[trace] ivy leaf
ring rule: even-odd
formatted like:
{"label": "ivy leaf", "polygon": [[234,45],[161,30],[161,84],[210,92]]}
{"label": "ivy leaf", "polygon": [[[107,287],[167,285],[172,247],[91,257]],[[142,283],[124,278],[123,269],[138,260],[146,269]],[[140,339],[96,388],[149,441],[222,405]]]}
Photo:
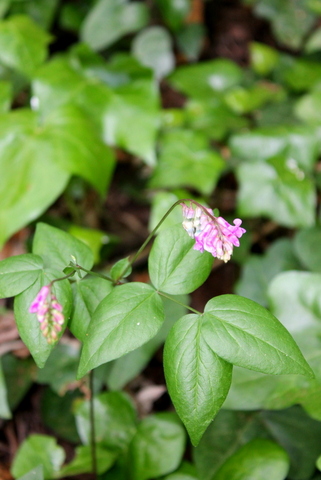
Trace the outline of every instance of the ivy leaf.
{"label": "ivy leaf", "polygon": [[221,358],[209,347],[202,334],[202,316],[191,314],[183,317],[172,328],[165,343],[164,358],[164,368],[168,390],[176,410],[187,429],[194,447],[198,444],[204,432],[222,405],[227,395],[231,383],[232,365]]}
{"label": "ivy leaf", "polygon": [[23,254],[8,258],[0,262],[0,298],[12,297],[20,293],[31,285],[36,280],[43,268],[43,261],[40,256],[31,254]]}
{"label": "ivy leaf", "polygon": [[181,225],[177,225],[160,232],[154,242],[149,258],[149,275],[154,286],[159,290],[173,295],[190,293],[203,284],[210,273],[213,261],[213,257],[207,252],[201,253],[193,249],[194,240],[190,238]]}
{"label": "ivy leaf", "polygon": [[314,375],[295,342],[287,330],[270,312],[260,305],[248,299],[234,295],[223,295],[212,299],[207,303],[204,313],[204,322],[202,330],[204,337],[210,348],[225,360],[239,366],[264,373],[275,374],[300,374],[312,378]]}
{"label": "ivy leaf", "polygon": [[120,357],[145,343],[156,335],[164,320],[163,304],[156,291],[150,285],[134,282],[129,284],[118,286],[98,305],[88,329],[81,356],[78,373],[79,378],[83,376],[90,370],[102,364]]}
{"label": "ivy leaf", "polygon": [[[21,338],[28,348],[36,363],[39,368],[43,367],[54,345],[49,345],[41,332],[39,322],[36,315],[29,312],[29,307],[40,290],[42,286],[46,285],[55,278],[59,278],[61,272],[54,270],[41,271],[37,279],[31,286],[15,297],[14,304],[14,312],[19,333]],[[63,313],[65,317],[65,321],[62,330],[59,334],[60,339],[66,326],[71,308],[71,289],[68,280],[58,282],[54,283],[52,290],[58,301],[63,307]]]}

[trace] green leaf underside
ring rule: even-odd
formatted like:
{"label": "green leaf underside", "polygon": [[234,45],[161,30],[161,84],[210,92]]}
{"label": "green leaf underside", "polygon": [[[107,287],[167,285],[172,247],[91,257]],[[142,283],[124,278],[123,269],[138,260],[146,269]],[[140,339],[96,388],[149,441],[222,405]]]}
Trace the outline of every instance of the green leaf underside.
{"label": "green leaf underside", "polygon": [[[21,338],[28,348],[36,363],[39,368],[43,367],[54,345],[49,345],[41,332],[39,322],[36,315],[29,312],[29,307],[36,297],[42,286],[48,285],[51,280],[59,277],[60,273],[59,271],[47,269],[40,274],[35,282],[27,289],[15,297],[14,304],[14,312],[19,333]],[[59,303],[63,305],[63,311],[65,318],[65,322],[59,336],[60,338],[65,328],[70,314],[71,304],[71,289],[68,281],[64,280],[54,284],[52,291],[57,298]]]}
{"label": "green leaf underside", "polygon": [[68,233],[44,223],[39,222],[36,227],[36,231],[33,242],[33,253],[40,255],[43,259],[45,266],[62,271],[71,262],[71,255],[75,257],[78,263],[83,267],[89,270],[93,267],[93,254],[90,248],[84,243]]}
{"label": "green leaf underside", "polygon": [[260,305],[248,299],[234,295],[223,295],[210,300],[205,307],[203,329],[205,339],[209,346],[220,356],[233,364],[264,373],[275,374],[300,374],[313,377],[313,373],[290,334],[285,328],[270,312]]}
{"label": "green leaf underside", "polygon": [[166,380],[169,392],[177,412],[187,428],[193,444],[197,445],[204,432],[222,405],[227,395],[231,382],[232,366],[213,352],[204,339],[202,332],[202,316],[192,314],[182,317],[172,328],[166,340],[164,354],[164,365]]}
{"label": "green leaf underside", "polygon": [[43,267],[43,262],[40,256],[31,254],[24,254],[11,257],[0,262],[0,298],[12,297],[20,293],[30,286],[37,278]]}
{"label": "green leaf underside", "polygon": [[193,249],[194,240],[190,238],[181,225],[176,225],[165,230],[160,233],[155,240],[149,258],[149,272],[152,284],[159,290],[173,295],[190,293],[203,284],[210,273],[213,261],[213,257],[207,252],[201,253]]}
{"label": "green leaf underside", "polygon": [[82,377],[86,372],[102,364],[118,358],[144,344],[158,332],[164,320],[163,304],[156,291],[149,285],[134,282],[134,283],[118,286],[100,303],[95,312],[87,332],[87,339],[85,340],[79,366],[78,376]]}

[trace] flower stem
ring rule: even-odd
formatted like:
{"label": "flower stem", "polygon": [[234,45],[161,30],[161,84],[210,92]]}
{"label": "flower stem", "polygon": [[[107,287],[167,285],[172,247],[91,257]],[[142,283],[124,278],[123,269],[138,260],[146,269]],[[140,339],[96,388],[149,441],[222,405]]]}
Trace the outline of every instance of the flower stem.
{"label": "flower stem", "polygon": [[90,401],[90,440],[91,448],[92,468],[92,472],[96,480],[97,476],[97,465],[96,448],[95,423],[94,400],[94,372],[92,369],[89,374]]}
{"label": "flower stem", "polygon": [[91,271],[77,264],[74,265],[74,266],[77,270],[81,270],[85,272],[90,275],[95,276],[97,276],[106,280],[113,282],[113,280],[107,275],[106,275],[99,273]]}
{"label": "flower stem", "polygon": [[158,294],[180,305],[184,307],[189,310],[198,315],[202,315],[202,313],[191,307],[182,303],[171,296],[168,295],[162,292],[158,291],[157,292]]}

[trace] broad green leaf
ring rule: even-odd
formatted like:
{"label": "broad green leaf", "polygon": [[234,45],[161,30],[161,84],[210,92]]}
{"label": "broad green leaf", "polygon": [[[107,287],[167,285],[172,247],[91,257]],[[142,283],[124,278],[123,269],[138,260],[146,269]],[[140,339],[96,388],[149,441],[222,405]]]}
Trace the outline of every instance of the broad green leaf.
{"label": "broad green leaf", "polygon": [[319,247],[321,243],[321,227],[314,227],[312,228],[306,229],[299,231],[296,235],[294,239],[294,244],[295,252],[298,257],[304,266],[305,266],[310,270],[314,272],[321,272],[321,253]]}
{"label": "broad green leaf", "polygon": [[227,59],[218,59],[210,61],[204,62],[193,65],[184,66],[177,68],[173,74],[167,80],[176,88],[192,98],[202,99],[207,101],[241,82],[243,77],[242,70],[234,63]]}
{"label": "broad green leaf", "polygon": [[[166,213],[170,208],[179,198],[176,193],[164,191],[156,192],[152,199],[152,204],[149,222],[149,230],[152,231],[157,225],[161,220]],[[161,231],[167,228],[175,225],[182,222],[182,212],[178,209],[174,209],[171,213],[160,225],[155,233],[157,234]],[[185,194],[182,198],[187,197],[187,191]]]}
{"label": "broad green leaf", "polygon": [[51,25],[54,18],[59,0],[43,0],[40,2],[37,0],[29,0],[26,2],[17,2],[13,1],[10,10],[10,14],[23,14],[27,15],[33,19],[40,26],[45,29],[49,29]]}
{"label": "broad green leaf", "polygon": [[40,464],[18,479],[19,480],[44,480],[43,467],[44,466]]}
{"label": "broad green leaf", "polygon": [[279,154],[285,154],[288,162],[288,168],[297,173],[298,177],[302,176],[299,171],[302,169],[306,172],[312,172],[316,161],[318,157],[319,147],[319,141],[315,131],[311,127],[303,126],[279,126],[257,128],[250,132],[236,134],[232,136],[229,144],[233,155],[245,163],[252,162],[260,162],[263,160],[267,160]]}
{"label": "broad green leaf", "polygon": [[317,468],[321,471],[321,456],[319,457],[318,458],[316,464]]}
{"label": "broad green leaf", "polygon": [[164,368],[168,390],[177,412],[187,429],[193,445],[197,445],[204,432],[215,416],[226,398],[231,382],[232,366],[214,353],[205,340],[202,333],[202,317],[194,314],[183,316],[172,328],[165,343],[164,358]]}
{"label": "broad green leaf", "polygon": [[217,472],[220,468],[238,449],[251,440],[262,435],[262,428],[254,413],[236,412],[222,409],[218,413],[214,420],[209,426],[202,438],[199,445],[193,449],[193,457],[199,477],[201,480],[213,480]]}
{"label": "broad green leaf", "polygon": [[237,131],[248,126],[248,120],[234,112],[225,103],[223,98],[215,98],[210,101],[208,100],[193,100],[187,101],[185,108],[187,125],[192,129],[203,133],[208,138],[214,140],[223,140],[230,131]]}
{"label": "broad green leaf", "polygon": [[148,416],[140,422],[137,431],[129,447],[128,456],[128,468],[132,480],[146,480],[164,475],[174,470],[179,466],[184,452],[186,436],[182,425],[175,414],[167,412]]}
{"label": "broad green leaf", "polygon": [[0,116],[1,139],[0,144],[0,174],[1,178],[0,195],[2,208],[0,215],[1,230],[0,237],[0,244],[4,243],[12,234],[39,216],[63,191],[69,178],[69,174],[58,166],[55,161],[56,153],[54,146],[43,142],[35,114],[28,110],[21,109]]}
{"label": "broad green leaf", "polygon": [[315,90],[305,95],[301,96],[294,104],[294,110],[297,117],[302,121],[313,126],[318,126],[321,118],[320,114],[321,100],[321,93],[319,90]]}
{"label": "broad green leaf", "polygon": [[165,23],[169,28],[175,31],[179,30],[183,27],[184,21],[190,10],[191,6],[191,0],[156,0],[157,7],[158,7]]}
{"label": "broad green leaf", "polygon": [[153,26],[141,31],[134,39],[132,43],[132,53],[141,63],[143,65],[150,68],[154,71],[155,77],[159,80],[170,73],[175,68],[175,58],[172,49],[172,42],[171,37],[166,29],[160,26]]}
{"label": "broad green leaf", "polygon": [[[94,397],[95,425],[95,429],[96,441],[100,446],[118,451],[126,450],[136,431],[137,425],[136,413],[132,403],[127,395],[122,392],[104,392]],[[83,443],[89,446],[91,439],[90,408],[89,401],[83,401],[75,405],[75,415],[78,432]]]}
{"label": "broad green leaf", "polygon": [[109,46],[125,35],[139,30],[147,24],[148,20],[148,11],[146,6],[139,2],[127,2],[127,0],[99,0],[90,11],[85,20],[82,26],[81,36],[82,40],[91,46],[95,50],[100,50]]}
{"label": "broad green leaf", "polygon": [[[29,307],[40,290],[42,286],[47,285],[54,279],[60,277],[60,272],[55,270],[48,270],[42,272],[31,286],[15,297],[14,304],[14,309],[17,326],[21,338],[28,348],[36,363],[39,368],[43,367],[54,345],[49,345],[41,332],[39,322],[36,315],[29,312]],[[65,323],[59,337],[62,335],[69,317],[71,308],[71,289],[68,280],[53,283],[52,291],[57,298],[59,303],[63,306],[63,313],[65,317]]]}
{"label": "broad green leaf", "polygon": [[155,336],[162,324],[164,319],[163,304],[156,291],[150,285],[135,282],[116,287],[98,306],[87,331],[87,337],[84,343],[77,377],[81,377],[90,370],[102,364],[115,359],[139,347]]}
{"label": "broad green leaf", "polygon": [[210,273],[213,261],[212,256],[207,252],[201,253],[193,249],[194,240],[190,238],[181,225],[176,225],[165,230],[160,233],[155,240],[149,258],[149,275],[154,286],[159,290],[173,295],[190,293],[204,283]]}
{"label": "broad green leaf", "polygon": [[285,226],[292,227],[307,227],[312,226],[315,222],[315,217],[316,195],[315,188],[311,178],[309,178],[293,159],[288,159],[283,155],[279,155],[271,158],[264,163],[242,164],[238,167],[236,172],[240,185],[238,201],[238,211],[240,216],[266,216]]}
{"label": "broad green leaf", "polygon": [[321,326],[321,274],[315,273],[295,271],[282,272],[274,278],[269,286],[268,293],[271,310],[280,320],[291,333],[301,331],[308,326]]}
{"label": "broad green leaf", "polygon": [[306,42],[304,47],[304,51],[308,54],[320,51],[321,49],[321,29],[320,27],[316,29],[315,29],[309,37]]}
{"label": "broad green leaf", "polygon": [[[63,467],[62,468],[57,476],[58,478],[62,478],[66,476],[71,476],[78,475],[84,473],[92,473],[92,454],[90,446],[80,446],[75,448],[75,456],[72,461]],[[109,451],[103,448],[96,444],[96,451],[97,473],[100,475],[111,467],[115,461],[117,453]]]}
{"label": "broad green leaf", "polygon": [[179,49],[183,54],[189,61],[194,62],[198,59],[202,51],[204,38],[206,34],[206,29],[204,25],[200,23],[191,23],[186,25],[176,34],[176,38],[177,44]]}
{"label": "broad green leaf", "polygon": [[[210,148],[208,139],[202,133],[185,130],[170,131],[163,136],[160,145],[160,158],[150,182],[151,188],[164,187],[168,188],[173,187],[193,187],[205,195],[211,193],[215,187],[220,175],[225,168],[225,164],[221,156],[216,152]],[[175,157],[175,162],[172,161]]]}
{"label": "broad green leaf", "polygon": [[0,418],[4,419],[8,419],[11,418],[11,414],[8,402],[7,395],[7,391],[5,379],[3,372],[1,361],[1,358],[0,361]]}
{"label": "broad green leaf", "polygon": [[270,102],[278,102],[285,98],[286,95],[284,90],[278,85],[266,82],[258,82],[249,88],[245,88],[240,86],[231,89],[225,94],[224,99],[227,105],[235,112],[241,114],[249,113],[260,108]]}
{"label": "broad green leaf", "polygon": [[74,297],[74,305],[70,321],[68,326],[73,334],[77,338],[83,342],[86,338],[86,332],[90,323],[95,310],[100,302],[112,291],[112,283],[101,278],[97,277],[96,278],[90,277],[72,284],[72,288]]}
{"label": "broad green leaf", "polygon": [[275,68],[278,63],[279,57],[277,50],[265,44],[256,42],[250,42],[250,61],[252,69],[258,74],[263,76],[269,74]]}
{"label": "broad green leaf", "polygon": [[22,254],[5,259],[0,262],[0,298],[12,297],[20,293],[34,283],[43,268],[43,261],[40,256],[31,254]]}
{"label": "broad green leaf", "polygon": [[128,277],[131,273],[132,272],[132,268],[130,262],[129,257],[126,257],[116,262],[112,267],[110,271],[110,275],[116,285],[120,279]]}
{"label": "broad green leaf", "polygon": [[68,232],[79,240],[83,242],[91,249],[94,256],[94,264],[99,264],[101,261],[100,252],[103,246],[109,244],[113,242],[113,236],[109,235],[105,232],[101,230],[91,228],[81,227],[74,224],[69,227]]}
{"label": "broad green leaf", "polygon": [[72,411],[74,403],[84,396],[79,390],[67,390],[59,395],[54,392],[49,387],[44,389],[41,398],[41,417],[46,427],[50,428],[57,436],[73,443],[79,443],[80,441],[76,426],[75,417]]}
{"label": "broad green leaf", "polygon": [[44,368],[38,370],[36,379],[39,384],[49,384],[53,391],[60,395],[64,394],[74,382],[78,365],[80,353],[80,346],[78,345],[58,344],[54,350],[51,353]]}
{"label": "broad green leaf", "polygon": [[287,476],[289,468],[289,459],[287,454],[284,449],[277,444],[267,439],[255,439],[248,443],[242,447],[230,457],[215,475],[213,480],[268,480],[272,478],[275,480],[284,480]]}
{"label": "broad green leaf", "polygon": [[227,361],[239,366],[270,374],[301,374],[313,378],[313,372],[305,360],[294,340],[286,329],[270,312],[260,305],[248,299],[235,295],[223,295],[212,299],[206,304],[204,312],[204,322],[202,328],[205,340],[213,351]]}
{"label": "broad green leaf", "polygon": [[101,195],[105,195],[108,186],[114,169],[114,154],[99,138],[97,130],[94,125],[80,109],[72,105],[65,105],[60,108],[55,110],[47,117],[40,137],[41,141],[47,143],[47,147],[53,149],[52,156],[54,152],[54,161],[64,170],[71,174],[79,175],[84,178],[89,182],[98,190]]}
{"label": "broad green leaf", "polygon": [[[156,335],[156,336],[140,347],[133,351],[114,361],[108,374],[107,383],[108,387],[112,390],[122,389],[125,385],[143,370],[159,347],[163,344],[171,328],[178,318],[179,318],[186,313],[186,309],[184,305],[188,304],[188,297],[182,295],[171,298],[163,298],[165,316],[165,320],[162,326]],[[180,303],[175,303],[176,300]]]}
{"label": "broad green leaf", "polygon": [[0,59],[2,63],[13,69],[15,69],[28,76],[32,75],[37,67],[43,63],[47,55],[47,46],[52,37],[43,30],[26,15],[16,15],[4,20],[0,21]]}
{"label": "broad green leaf", "polygon": [[39,465],[43,465],[43,474],[45,480],[49,480],[56,476],[60,469],[65,457],[64,450],[56,443],[56,439],[46,435],[35,434],[31,435],[23,442],[18,450],[13,462],[11,469],[13,476],[18,477],[24,475]]}
{"label": "broad green leaf", "polygon": [[299,58],[295,59],[294,56],[289,62],[287,58],[284,66],[280,68],[279,75],[282,82],[286,84],[289,88],[295,92],[301,92],[312,88],[320,82],[321,78],[321,67],[318,61],[311,60],[307,58]]}
{"label": "broad green leaf", "polygon": [[292,480],[311,479],[315,469],[315,463],[320,453],[321,431],[321,423],[312,419],[298,407],[293,407],[286,410],[270,412],[265,410],[259,414],[259,421],[261,421],[269,435],[287,451],[291,461],[289,476]]}
{"label": "broad green leaf", "polygon": [[274,0],[258,0],[255,5],[255,12],[259,17],[263,17],[271,22],[272,29],[273,33],[279,42],[284,45],[293,49],[299,49],[307,33],[309,32],[315,21],[315,17],[307,7],[307,3],[306,0],[297,0],[293,2]]}
{"label": "broad green leaf", "polygon": [[71,235],[57,228],[41,222],[37,224],[35,235],[33,241],[33,253],[34,253],[42,257],[45,267],[53,268],[62,272],[65,267],[68,266],[71,260],[71,256],[75,257],[77,262],[83,267],[89,270],[93,267],[93,255],[89,247]]}
{"label": "broad green leaf", "polygon": [[235,287],[235,293],[248,298],[264,306],[268,306],[268,300],[267,291],[270,281],[278,274],[284,271],[300,268],[300,264],[294,253],[294,246],[292,240],[284,238],[274,242],[264,255],[251,254],[243,265],[243,268],[240,278]]}
{"label": "broad green leaf", "polygon": [[6,112],[10,109],[11,104],[13,95],[13,88],[11,83],[7,81],[1,80],[0,81],[0,111],[1,113]]}
{"label": "broad green leaf", "polygon": [[[17,407],[28,391],[34,382],[37,368],[34,362],[30,357],[23,359],[19,359],[14,355],[8,353],[1,358],[3,371],[6,381],[7,397],[10,409],[13,410]],[[13,378],[16,381],[12,381]]]}

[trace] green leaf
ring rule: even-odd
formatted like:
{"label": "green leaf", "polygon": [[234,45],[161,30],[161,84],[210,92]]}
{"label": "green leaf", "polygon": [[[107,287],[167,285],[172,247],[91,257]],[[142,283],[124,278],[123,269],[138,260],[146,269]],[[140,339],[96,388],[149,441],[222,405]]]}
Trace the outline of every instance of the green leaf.
{"label": "green leaf", "polygon": [[312,172],[316,161],[318,157],[319,147],[319,141],[315,131],[311,127],[303,126],[279,126],[257,128],[250,132],[236,134],[232,136],[229,144],[232,154],[243,161],[243,163],[258,162],[269,159],[280,154],[285,155],[288,161],[292,159],[287,167],[292,168],[295,174],[295,166],[299,169],[297,172],[300,177],[300,168],[307,172]]}
{"label": "green leaf", "polygon": [[125,0],[99,0],[96,4],[90,11],[85,20],[82,26],[81,36],[82,40],[92,47],[95,50],[100,50],[106,48],[125,35],[136,32],[145,26],[148,21],[148,11],[146,6],[139,2],[134,2],[130,3]]}
{"label": "green leaf", "polygon": [[43,469],[43,465],[38,465],[30,471],[18,479],[19,480],[44,480]]}
{"label": "green leaf", "polygon": [[[63,467],[58,474],[58,478],[77,475],[84,473],[92,473],[92,454],[90,446],[80,446],[75,448],[75,456],[72,461]],[[98,445],[95,446],[96,451],[97,473],[100,475],[111,468],[116,458],[116,452],[111,452],[103,448]]]}
{"label": "green leaf", "polygon": [[313,373],[290,334],[285,328],[270,312],[260,305],[252,301],[236,295],[223,295],[212,299],[206,304],[204,312],[204,321],[202,331],[206,341],[212,350],[227,361],[239,366],[270,374],[301,374],[313,378]]}
{"label": "green leaf", "polygon": [[29,254],[22,254],[5,259],[0,262],[0,298],[12,297],[20,293],[31,285],[37,278],[43,268],[43,263],[42,258],[37,255]]}
{"label": "green leaf", "polygon": [[[37,122],[36,116],[32,111],[20,109],[0,116],[1,141],[0,146],[0,174],[1,178],[0,195],[2,208],[0,215],[1,230],[0,237],[0,246],[15,232],[39,216],[63,191],[69,178],[69,174],[56,165],[56,152],[53,145],[44,146]],[[44,156],[44,147],[47,152]]]}
{"label": "green leaf", "polygon": [[284,61],[284,65],[281,64],[279,74],[281,81],[286,84],[289,88],[295,92],[301,92],[305,90],[309,90],[319,83],[321,78],[321,67],[319,62],[315,61],[305,58],[298,58],[296,59],[291,57],[290,59],[288,58]]}
{"label": "green leaf", "polygon": [[170,73],[175,68],[175,58],[172,49],[172,42],[171,37],[166,29],[160,26],[152,26],[140,32],[134,39],[132,43],[132,50],[133,56],[139,60],[141,64],[152,69],[154,71],[155,77],[159,80]]}
{"label": "green leaf", "polygon": [[148,416],[140,422],[137,432],[132,441],[129,447],[128,458],[128,467],[132,480],[146,480],[164,475],[176,469],[180,464],[185,448],[185,430],[175,414],[166,412]]}
{"label": "green leaf", "polygon": [[7,112],[10,108],[12,100],[13,94],[13,89],[12,85],[9,81],[1,80],[0,81],[0,112],[2,113]]}
{"label": "green leaf", "polygon": [[300,169],[296,161],[289,159],[283,155],[279,155],[270,159],[264,163],[246,164],[240,165],[237,169],[237,175],[240,185],[238,204],[238,211],[240,216],[266,216],[285,226],[292,227],[307,227],[315,224],[315,214],[316,196],[315,187],[312,179],[305,175],[304,171]]}
{"label": "green leaf", "polygon": [[263,306],[268,306],[268,299],[267,292],[268,286],[272,279],[278,274],[284,271],[300,268],[300,263],[295,255],[293,241],[285,238],[274,241],[264,255],[251,254],[243,265],[243,268],[240,278],[235,287],[235,293],[248,298],[259,303]]}
{"label": "green leaf", "polygon": [[213,480],[217,472],[226,461],[242,446],[254,438],[262,435],[262,428],[254,413],[248,413],[221,409],[204,434],[199,445],[193,449],[193,457],[199,477],[201,480]]}
{"label": "green leaf", "polygon": [[35,235],[33,241],[33,253],[34,253],[42,257],[45,267],[53,268],[62,272],[65,267],[69,264],[72,256],[74,256],[79,264],[83,267],[89,270],[93,267],[93,255],[89,247],[68,233],[44,223],[39,222],[37,225]]}
{"label": "green leaf", "polygon": [[288,456],[284,449],[272,441],[265,439],[256,439],[241,447],[238,451],[232,455],[214,476],[214,480],[268,480],[272,478],[276,480],[285,480],[289,469],[289,461]]}
{"label": "green leaf", "polygon": [[278,85],[272,83],[264,82],[258,82],[249,88],[240,87],[236,87],[227,92],[224,97],[226,104],[235,112],[241,114],[249,113],[260,108],[270,102],[277,102],[283,100],[286,95],[284,90]]}
{"label": "green leaf", "polygon": [[175,31],[180,30],[184,23],[184,20],[188,14],[191,8],[191,0],[156,0],[157,7],[158,7],[165,23],[169,28]]}
{"label": "green leaf", "polygon": [[111,179],[114,167],[114,153],[101,140],[98,135],[95,126],[80,109],[72,105],[65,105],[60,108],[55,110],[47,117],[40,137],[43,142],[47,142],[49,148],[53,149],[52,156],[54,152],[54,161],[64,170],[71,174],[79,175],[84,178],[89,182],[98,190],[101,195],[104,195]]}
{"label": "green leaf", "polygon": [[268,74],[273,71],[277,64],[279,59],[279,55],[278,51],[265,44],[256,42],[250,42],[250,58],[251,66],[255,73],[264,76]]}
{"label": "green leaf", "polygon": [[155,287],[159,290],[173,295],[190,293],[203,284],[210,273],[213,261],[213,257],[207,252],[201,253],[193,249],[194,240],[190,238],[181,225],[176,225],[165,230],[160,233],[155,240],[149,258],[149,273],[151,281]]}
{"label": "green leaf", "polygon": [[320,27],[316,29],[312,32],[312,33],[307,40],[305,44],[304,51],[308,54],[320,51],[321,47],[321,29]]}
{"label": "green leaf", "polygon": [[90,277],[78,282],[73,283],[72,287],[74,298],[74,305],[70,321],[68,326],[73,334],[80,340],[84,342],[86,338],[86,332],[93,316],[94,312],[98,305],[113,289],[112,283],[101,278],[97,278]]}
{"label": "green leaf", "polygon": [[227,59],[217,59],[210,61],[204,62],[193,65],[183,66],[176,69],[174,73],[170,76],[168,80],[174,87],[191,97],[207,101],[217,96],[217,94],[225,91],[241,82],[243,75],[241,68],[231,61]]}
{"label": "green leaf", "polygon": [[[15,356],[11,354],[7,354],[2,357],[2,364],[4,376],[5,376],[8,402],[11,410],[15,409],[24,397],[35,380],[36,366],[31,357],[23,359],[19,359]],[[13,377],[16,381],[12,382]]]}
{"label": "green leaf", "polygon": [[[105,392],[94,397],[95,423],[95,429],[96,441],[101,447],[117,450],[126,450],[136,431],[137,425],[136,413],[132,403],[127,395],[122,392]],[[83,443],[89,446],[91,439],[90,408],[89,401],[84,401],[79,403],[75,407],[75,413],[78,432]]]}
{"label": "green leaf", "polygon": [[206,35],[206,29],[203,24],[195,23],[191,23],[185,25],[177,32],[176,37],[177,44],[179,49],[183,54],[189,61],[194,62],[198,59],[202,51],[204,44],[204,38]]}
{"label": "green leaf", "polygon": [[[155,192],[155,193],[152,199],[152,206],[149,221],[149,231],[153,231],[162,218],[170,208],[179,198],[175,193],[171,192],[163,191]],[[161,224],[157,229],[156,234],[165,229],[173,226],[177,224],[182,222],[182,212],[178,209],[174,209],[171,213]],[[188,195],[186,191],[185,194],[182,198]]]}
{"label": "green leaf", "polygon": [[259,17],[263,17],[271,22],[272,30],[278,41],[282,44],[293,49],[299,49],[306,35],[312,27],[315,21],[315,17],[307,7],[307,3],[306,0],[297,0],[294,2],[290,2],[286,1],[281,3],[277,0],[258,0],[255,5],[255,12]]}
{"label": "green leaf", "polygon": [[21,445],[14,459],[11,470],[12,474],[17,477],[24,475],[34,468],[41,464],[43,467],[44,480],[50,480],[57,474],[64,460],[65,456],[64,450],[56,442],[55,438],[45,435],[33,434],[28,437]]}
{"label": "green leaf", "polygon": [[94,256],[94,263],[99,264],[101,260],[100,253],[103,246],[112,243],[112,236],[101,230],[81,227],[73,224],[69,227],[68,232],[75,237],[83,242],[91,249]]}
{"label": "green leaf", "polygon": [[[160,158],[150,182],[151,188],[164,187],[168,188],[175,187],[190,187],[195,188],[205,195],[209,195],[215,187],[220,175],[225,167],[225,163],[220,155],[209,147],[209,141],[202,133],[189,130],[174,130],[166,133],[162,138],[160,146]],[[175,157],[175,162],[172,161]]]}
{"label": "green leaf", "polygon": [[87,331],[87,338],[84,343],[78,373],[79,378],[92,369],[102,364],[118,358],[140,346],[155,336],[162,324],[164,319],[163,304],[157,293],[151,286],[141,283],[136,282],[116,287],[98,306]]}
{"label": "green leaf", "polygon": [[[165,320],[162,326],[156,335],[146,343],[137,349],[116,360],[112,363],[110,372],[108,374],[107,383],[108,387],[112,390],[122,389],[125,385],[143,370],[159,347],[163,344],[171,328],[178,318],[179,318],[186,313],[186,308],[184,307],[188,302],[187,296],[183,296],[173,297],[173,301],[170,297],[163,299],[165,314]],[[181,303],[175,303],[175,300],[179,302]]]}
{"label": "green leaf", "polygon": [[5,419],[9,419],[11,418],[11,414],[8,402],[7,395],[7,391],[5,379],[3,372],[1,361],[1,358],[0,361],[0,418]]}
{"label": "green leaf", "polygon": [[202,333],[202,317],[194,314],[183,316],[172,328],[165,343],[164,358],[164,368],[168,390],[177,412],[187,429],[193,445],[197,445],[204,432],[224,402],[231,383],[232,365],[226,362],[212,351],[205,340]]}
{"label": "green leaf", "polygon": [[43,0],[40,2],[37,0],[29,0],[26,2],[17,2],[13,1],[10,10],[10,14],[23,14],[27,15],[32,18],[35,22],[43,28],[48,30],[50,27],[54,18],[59,0]]}
{"label": "green leaf", "polygon": [[31,76],[39,65],[46,59],[47,53],[47,46],[51,40],[51,36],[44,31],[27,16],[23,15],[16,15],[0,22],[0,59],[2,63],[9,67],[17,70],[27,76]]}
{"label": "green leaf", "polygon": [[[42,287],[49,284],[52,280],[59,277],[60,272],[55,270],[48,270],[42,272],[31,286],[15,297],[14,304],[14,309],[17,326],[21,338],[28,348],[36,363],[39,368],[43,367],[54,345],[49,345],[41,332],[39,322],[36,315],[29,312],[29,307]],[[71,306],[71,289],[68,280],[58,282],[54,283],[52,290],[58,301],[63,307],[63,313],[65,317],[65,323],[62,330],[59,335],[60,338],[66,326],[67,321],[70,314]]]}
{"label": "green leaf", "polygon": [[[41,417],[46,427],[50,428],[59,437],[73,443],[79,443],[80,439],[77,433],[75,418],[72,411],[73,405],[83,395],[77,390],[68,390],[59,395],[52,391],[51,388],[45,388],[41,397]],[[58,368],[55,373],[56,377],[59,373]],[[75,377],[74,375],[73,380],[74,382]]]}
{"label": "green leaf", "polygon": [[114,282],[117,283],[120,279],[125,278],[131,274],[132,270],[131,263],[130,265],[129,257],[126,257],[116,262],[112,267],[110,271],[110,275]]}
{"label": "green leaf", "polygon": [[51,352],[44,368],[38,370],[37,373],[36,381],[41,384],[49,384],[53,391],[62,396],[70,387],[74,382],[78,366],[80,351],[80,346],[78,345],[58,344],[55,349]]}
{"label": "green leaf", "polygon": [[299,231],[296,235],[294,239],[294,246],[295,252],[298,257],[304,266],[310,270],[314,272],[321,272],[321,253],[319,247],[321,240],[321,227],[314,227],[312,228],[306,229]]}
{"label": "green leaf", "polygon": [[312,326],[320,326],[321,316],[321,274],[315,273],[295,271],[282,272],[274,278],[269,286],[268,293],[271,310],[280,320],[291,333],[302,331],[304,328]]}

